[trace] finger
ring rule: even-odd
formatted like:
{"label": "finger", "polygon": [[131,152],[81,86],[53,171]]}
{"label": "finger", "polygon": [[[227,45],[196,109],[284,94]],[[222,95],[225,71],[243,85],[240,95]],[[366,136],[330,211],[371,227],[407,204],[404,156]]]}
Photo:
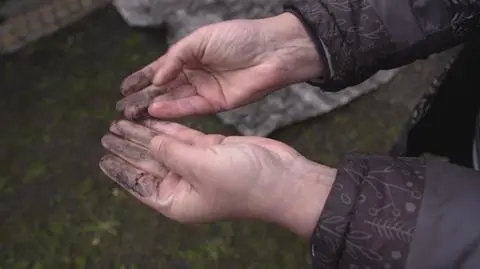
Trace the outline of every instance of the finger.
{"label": "finger", "polygon": [[162,85],[170,81],[181,74],[184,66],[187,65],[194,67],[199,65],[201,61],[201,55],[200,55],[205,43],[205,37],[197,31],[180,40],[175,45],[171,46],[168,52],[165,56],[162,65],[158,69],[153,79],[153,84],[158,85]]}
{"label": "finger", "polygon": [[[168,90],[165,94],[155,97],[153,101],[151,102],[150,107],[154,104],[156,104],[152,107],[161,106],[164,104],[169,104],[173,103],[177,100],[192,97],[197,95],[196,89],[189,84],[185,83],[184,84],[176,87],[176,88]],[[184,115],[180,114],[180,116],[177,111],[171,111],[168,107],[164,109],[172,116],[166,116],[169,118],[175,118]],[[164,118],[164,116],[160,116],[163,114],[159,114],[155,117]]]}
{"label": "finger", "polygon": [[143,120],[143,124],[148,127],[159,133],[165,134],[175,138],[187,144],[202,147],[207,147],[221,143],[226,136],[216,134],[210,135],[206,135],[203,133],[178,123],[172,122],[160,121],[152,119],[148,119],[144,121]]}
{"label": "finger", "polygon": [[151,85],[140,91],[124,98],[117,102],[116,109],[124,114],[127,119],[138,119],[144,116],[148,115],[147,110],[148,106],[153,102],[161,100],[170,100],[194,94],[194,91],[190,85],[188,85],[188,79],[183,75],[176,79],[160,87],[159,86]]}
{"label": "finger", "polygon": [[169,209],[173,203],[176,189],[180,187],[181,184],[186,184],[177,175],[170,173],[163,178],[159,178],[147,173],[132,166],[132,165],[117,157],[112,155],[106,155],[99,161],[99,166],[103,173],[135,197],[145,204],[157,210],[161,213],[168,217],[175,217],[170,214]]}
{"label": "finger", "polygon": [[262,137],[248,136],[227,136],[222,142],[222,144],[245,144],[243,143],[253,144],[261,147],[273,152],[276,152],[280,157],[289,158],[293,156],[297,156],[300,154],[295,149],[281,142],[271,139]]}
{"label": "finger", "polygon": [[122,94],[126,96],[141,90],[151,84],[152,84],[153,79],[158,68],[159,68],[164,57],[161,57],[156,60],[140,70],[135,72],[124,79],[121,84],[121,90]]}
{"label": "finger", "polygon": [[116,110],[122,112],[126,118],[131,119],[136,119],[143,115],[147,113],[147,109],[154,99],[156,97],[161,94],[165,92],[165,87],[159,87],[154,85],[150,85],[142,90],[134,93],[124,98],[117,102],[116,106]]}
{"label": "finger", "polygon": [[150,153],[148,149],[139,146],[133,143],[110,134],[106,134],[101,141],[103,147],[127,162],[136,167],[147,172],[152,174],[158,177],[164,177],[168,172],[166,168],[161,164],[156,161]]}
{"label": "finger", "polygon": [[158,186],[161,182],[161,180],[134,167],[118,157],[111,155],[106,155],[100,160],[99,165],[102,171],[111,179],[136,197],[144,202],[156,197],[157,195]]}
{"label": "finger", "polygon": [[173,172],[185,178],[194,178],[198,171],[205,171],[209,166],[205,164],[212,163],[210,158],[214,157],[207,150],[187,144],[172,137],[165,135],[157,135],[152,141],[150,145],[150,150],[155,159],[164,165]]}
{"label": "finger", "polygon": [[221,111],[221,109],[215,107],[204,98],[200,96],[191,96],[183,98],[172,100],[167,100],[159,102],[153,102],[148,108],[148,112],[151,116],[159,118],[165,118],[169,119],[187,116],[194,115],[202,115]]}
{"label": "finger", "polygon": [[120,120],[110,125],[110,131],[115,134],[125,138],[126,139],[142,146],[148,148],[151,141],[158,133],[153,130],[149,128],[129,121],[124,120]]}
{"label": "finger", "polygon": [[182,79],[176,79],[176,80],[172,82],[167,84],[166,88],[165,93],[155,97],[152,103],[168,101],[185,98],[188,97],[197,95],[197,93],[193,86],[191,85],[187,82],[180,84],[178,81]]}
{"label": "finger", "polygon": [[167,89],[165,93],[158,96],[154,98],[150,105],[154,103],[171,101],[174,100],[180,99],[196,95],[196,93],[192,86],[187,84],[182,85],[178,86],[175,88],[171,88]]}
{"label": "finger", "polygon": [[179,56],[170,52],[168,56],[169,57],[165,56],[164,62],[156,71],[153,78],[152,83],[156,85],[163,85],[173,80],[180,75],[182,70],[184,66],[184,63]]}
{"label": "finger", "polygon": [[190,128],[178,123],[172,122],[162,121],[151,119],[148,119],[141,122],[149,128],[160,134],[165,134],[175,138],[187,144],[194,145],[195,143],[200,137],[205,136],[205,134],[197,130]]}

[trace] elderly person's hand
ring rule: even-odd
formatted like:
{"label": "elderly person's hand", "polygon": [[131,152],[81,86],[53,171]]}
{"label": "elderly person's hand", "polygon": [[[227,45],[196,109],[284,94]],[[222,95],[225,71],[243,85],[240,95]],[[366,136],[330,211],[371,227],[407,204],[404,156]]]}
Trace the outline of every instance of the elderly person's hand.
{"label": "elderly person's hand", "polygon": [[198,223],[229,219],[254,219],[277,223],[304,237],[309,237],[321,212],[335,175],[336,170],[309,161],[287,145],[273,140],[256,137],[245,137],[214,135],[207,135],[179,124],[163,122],[149,119],[137,124],[123,120],[114,123],[110,129],[111,133],[103,137],[102,144],[112,154],[106,155],[99,164],[104,173],[140,200],[171,219],[187,223]]}
{"label": "elderly person's hand", "polygon": [[228,21],[202,27],[172,46],[165,55],[125,79],[122,85],[122,93],[128,97],[119,103],[117,109],[123,111],[125,116],[131,120],[148,111],[151,116],[164,119],[181,117],[187,115],[211,113],[227,110],[252,102],[269,93],[291,84],[319,77],[324,69],[314,45],[300,21],[289,12],[270,18],[254,20],[238,20]]}

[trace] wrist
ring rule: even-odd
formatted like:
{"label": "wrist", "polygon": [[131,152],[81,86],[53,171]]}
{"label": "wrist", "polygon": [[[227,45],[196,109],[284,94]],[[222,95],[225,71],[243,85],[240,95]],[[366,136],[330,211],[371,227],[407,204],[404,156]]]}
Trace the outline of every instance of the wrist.
{"label": "wrist", "polygon": [[293,13],[286,12],[279,15],[262,20],[264,24],[263,29],[269,39],[267,43],[273,44],[270,50],[274,59],[276,59],[277,68],[280,72],[279,76],[284,77],[284,83],[288,85],[291,84],[315,79],[324,75],[325,71],[325,66],[317,50],[314,42],[308,33],[302,22]]}
{"label": "wrist", "polygon": [[325,205],[327,199],[336,177],[337,170],[329,167],[325,166],[304,159],[300,162],[307,162],[307,166],[303,163],[298,171],[293,171],[296,165],[292,164],[293,172],[286,181],[290,183],[281,202],[277,203],[277,207],[274,211],[273,222],[288,229],[294,233],[306,239],[310,237],[314,230]]}

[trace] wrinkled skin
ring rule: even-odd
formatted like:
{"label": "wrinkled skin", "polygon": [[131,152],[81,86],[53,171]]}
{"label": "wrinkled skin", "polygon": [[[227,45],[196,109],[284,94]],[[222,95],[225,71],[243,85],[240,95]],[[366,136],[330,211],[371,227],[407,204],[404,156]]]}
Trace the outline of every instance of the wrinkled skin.
{"label": "wrinkled skin", "polygon": [[[148,119],[139,124],[123,120],[113,123],[109,133],[102,138],[102,145],[111,153],[102,158],[100,166],[104,173],[141,201],[169,217],[181,222],[202,222],[233,218],[263,218],[267,215],[274,214],[286,198],[298,195],[304,186],[301,179],[317,174],[317,165],[300,156],[296,151],[284,144],[273,140],[256,137],[227,137],[220,135],[207,135],[179,124]],[[320,180],[319,184],[326,184]]]}
{"label": "wrinkled skin", "polygon": [[254,101],[287,85],[311,79],[321,75],[323,68],[314,45],[300,22],[291,14],[283,14],[272,18],[256,20],[236,20],[223,22],[203,27],[181,40],[169,49],[167,53],[145,67],[129,76],[122,82],[122,93],[127,96],[117,104],[117,109],[123,113],[127,119],[137,119],[149,113],[153,117],[164,119],[218,112],[234,108]]}
{"label": "wrinkled skin", "polygon": [[141,201],[169,218],[182,222],[197,223],[239,218],[243,219],[250,218],[277,223],[304,237],[309,237],[320,214],[335,176],[336,170],[311,162],[283,143],[266,138],[213,135],[208,135],[175,123],[155,120],[151,118],[173,118],[215,112],[233,108],[257,99],[282,86],[316,77],[322,73],[322,68],[313,44],[299,21],[291,14],[283,14],[276,17],[259,20],[238,20],[219,23],[202,28],[178,42],[164,55],[149,65],[126,78],[122,85],[122,92],[126,97],[117,103],[117,108],[128,119],[133,119],[137,122],[123,120],[113,123],[108,134],[102,138],[102,145],[110,152],[100,160],[100,166],[104,173]]}

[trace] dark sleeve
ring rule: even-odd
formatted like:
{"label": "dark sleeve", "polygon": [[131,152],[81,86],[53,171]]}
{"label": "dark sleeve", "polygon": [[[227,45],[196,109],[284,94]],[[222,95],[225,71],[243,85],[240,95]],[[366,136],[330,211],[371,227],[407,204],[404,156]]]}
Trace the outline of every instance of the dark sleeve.
{"label": "dark sleeve", "polygon": [[426,161],[416,158],[399,158],[355,154],[348,156],[340,168],[336,180],[311,240],[313,268],[352,269],[369,268],[373,269],[382,268],[392,269],[401,268],[473,268],[480,263],[480,174],[471,170],[439,161]]}
{"label": "dark sleeve", "polygon": [[325,90],[339,90],[362,82],[378,71],[384,69],[391,69],[404,65],[454,46],[463,42],[472,36],[478,27],[480,15],[480,0],[422,0],[418,1],[400,0],[288,0],[284,6],[285,11],[294,13],[304,24],[317,46],[319,53],[329,68],[323,79],[316,84]]}

